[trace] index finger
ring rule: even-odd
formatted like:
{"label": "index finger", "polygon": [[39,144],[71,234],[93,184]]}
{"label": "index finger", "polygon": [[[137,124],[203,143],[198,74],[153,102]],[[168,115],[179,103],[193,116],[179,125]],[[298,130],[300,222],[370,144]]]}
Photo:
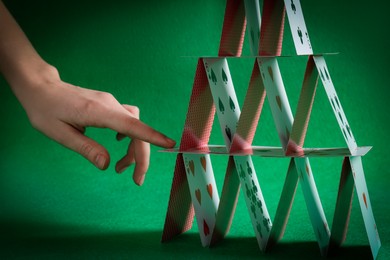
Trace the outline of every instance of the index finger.
{"label": "index finger", "polygon": [[108,127],[118,132],[133,138],[141,140],[161,147],[167,148],[171,148],[175,146],[176,142],[160,132],[156,130],[139,120],[127,114],[118,115],[118,118],[113,118],[111,119]]}

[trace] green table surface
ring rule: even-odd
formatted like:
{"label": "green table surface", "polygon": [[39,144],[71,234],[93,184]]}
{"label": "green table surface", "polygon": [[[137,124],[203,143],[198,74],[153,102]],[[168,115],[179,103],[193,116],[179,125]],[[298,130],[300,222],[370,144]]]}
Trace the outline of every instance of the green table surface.
{"label": "green table surface", "polygon": [[[140,188],[132,182],[130,169],[120,175],[115,173],[113,164],[104,172],[97,170],[80,156],[60,146],[32,128],[22,108],[13,95],[4,79],[0,77],[0,116],[1,120],[0,163],[0,258],[256,258],[321,258],[299,186],[284,237],[278,245],[264,255],[259,251],[242,194],[239,199],[237,209],[230,232],[224,241],[212,248],[202,248],[195,221],[191,230],[167,243],[160,244],[175,162],[175,154],[160,153],[157,147],[152,147],[151,164],[144,185]],[[218,50],[225,5],[225,0],[207,1],[91,1],[81,0],[35,1],[7,0],[6,3],[42,57],[57,67],[63,80],[83,87],[111,92],[120,102],[137,105],[141,110],[141,118],[147,123],[179,141],[183,128],[198,56],[215,56]],[[362,159],[376,222],[382,242],[379,259],[390,259],[389,232],[389,173],[388,146],[389,58],[390,34],[387,1],[316,1],[302,0],[302,6],[314,52],[340,52],[326,58],[331,75],[352,130],[359,145],[372,145],[373,149]],[[305,145],[309,147],[346,146],[321,84],[318,89]],[[332,223],[342,158],[311,158],[314,176],[329,225]],[[253,159],[271,217],[275,213],[288,165],[288,158],[257,158]],[[355,195],[346,243],[334,258],[370,258],[371,254],[359,206]],[[298,99],[307,57],[292,57],[279,60],[291,106],[294,113]],[[229,62],[239,101],[242,106],[254,59],[230,59]],[[269,108],[266,102],[253,144],[280,146]],[[115,132],[105,129],[87,129],[87,134],[105,145],[114,162],[124,154],[128,141],[115,142]],[[221,189],[228,157],[214,155],[212,159],[217,185]],[[286,23],[283,54],[294,55],[290,29]],[[214,124],[210,144],[223,144],[218,124]],[[247,39],[244,44],[243,55],[250,55]]]}

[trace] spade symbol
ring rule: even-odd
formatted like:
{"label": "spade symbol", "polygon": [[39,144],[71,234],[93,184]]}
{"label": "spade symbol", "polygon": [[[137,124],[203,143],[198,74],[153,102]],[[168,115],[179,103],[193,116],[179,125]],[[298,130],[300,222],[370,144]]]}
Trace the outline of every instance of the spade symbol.
{"label": "spade symbol", "polygon": [[261,238],[262,238],[261,226],[260,223],[257,223],[256,228]]}
{"label": "spade symbol", "polygon": [[234,113],[235,109],[235,105],[233,101],[229,95],[229,102],[230,108]]}
{"label": "spade symbol", "polygon": [[230,128],[226,125],[225,130],[225,132],[230,142],[231,142],[231,132]]}
{"label": "spade symbol", "polygon": [[248,187],[247,183],[245,183],[246,190],[246,194],[249,200],[251,197],[251,192]]}
{"label": "spade symbol", "polygon": [[263,224],[267,231],[268,233],[270,231],[269,224],[270,221],[267,217],[266,219],[263,215]]}
{"label": "spade symbol", "polygon": [[216,85],[217,80],[216,77],[215,73],[214,72],[212,68],[211,71],[211,78],[212,82]]}
{"label": "spade symbol", "polygon": [[303,37],[301,29],[298,27],[297,29],[297,33],[300,39],[301,43],[302,45],[303,43],[302,35]]}
{"label": "spade symbol", "polygon": [[340,112],[338,112],[339,117],[342,123],[344,124],[344,122]]}
{"label": "spade symbol", "polygon": [[257,205],[263,215],[262,203],[260,199],[257,199],[256,203],[257,201]]}
{"label": "spade symbol", "polygon": [[251,210],[253,214],[254,218],[256,218],[256,212],[255,205],[253,204],[251,204]]}
{"label": "spade symbol", "polygon": [[228,80],[227,77],[227,76],[223,68],[222,69],[222,79],[225,84],[226,84]]}
{"label": "spade symbol", "polygon": [[350,128],[348,124],[347,123],[346,128],[348,133],[350,137],[352,136]]}
{"label": "spade symbol", "polygon": [[328,80],[330,80],[329,74],[328,73],[326,69],[327,68],[324,68],[324,72],[327,79]]}
{"label": "spade symbol", "polygon": [[247,171],[250,176],[252,176],[252,170],[250,166],[248,161],[246,162],[247,164]]}
{"label": "spade symbol", "polygon": [[338,99],[336,95],[334,98],[338,108],[339,106],[340,108],[340,104]]}
{"label": "spade symbol", "polygon": [[270,76],[272,81],[274,80],[273,77],[273,72],[272,67],[268,67],[268,72]]}
{"label": "spade symbol", "polygon": [[223,104],[220,98],[219,99],[219,103],[218,101],[219,105],[219,109],[222,114],[224,113],[225,109]]}
{"label": "spade symbol", "polygon": [[258,191],[258,189],[254,182],[254,180],[252,180],[252,184],[253,188],[252,188],[254,193],[257,193]]}
{"label": "spade symbol", "polygon": [[336,109],[333,99],[331,99],[331,103],[334,110],[336,110]]}
{"label": "spade symbol", "polygon": [[323,73],[321,69],[319,70],[320,72],[320,74],[323,81],[325,81],[325,78]]}
{"label": "spade symbol", "polygon": [[243,169],[241,163],[240,166],[240,176],[243,178],[245,178],[245,173]]}
{"label": "spade symbol", "polygon": [[296,13],[296,8],[294,3],[293,0],[291,0],[291,7],[294,13],[295,15]]}

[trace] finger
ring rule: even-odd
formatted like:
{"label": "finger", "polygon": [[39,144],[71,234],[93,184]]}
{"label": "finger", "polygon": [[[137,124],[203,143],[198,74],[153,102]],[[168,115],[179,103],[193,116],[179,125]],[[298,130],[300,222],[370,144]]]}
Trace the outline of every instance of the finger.
{"label": "finger", "polygon": [[107,127],[108,127],[120,133],[130,137],[134,139],[139,139],[155,145],[167,148],[171,148],[175,146],[176,142],[163,134],[155,130],[141,121],[133,117],[127,113],[119,113],[114,117],[107,123]]}
{"label": "finger", "polygon": [[134,140],[135,148],[135,157],[135,163],[136,163],[133,175],[133,179],[136,184],[140,186],[144,183],[145,175],[149,167],[150,159],[150,145],[149,143],[138,140]]}
{"label": "finger", "polygon": [[134,151],[135,151],[134,146],[134,141],[132,140],[129,145],[128,150],[126,155],[117,162],[115,169],[117,173],[121,173],[125,170],[132,164],[135,162]]}
{"label": "finger", "polygon": [[116,109],[111,109],[105,113],[103,111],[99,114],[101,115],[105,114],[105,116],[100,116],[96,118],[97,124],[114,130],[123,135],[129,136],[134,139],[139,139],[153,144],[159,146],[167,148],[173,147],[177,143],[171,139],[147,125],[138,119],[139,115],[139,110],[137,107],[128,105],[123,105]]}
{"label": "finger", "polygon": [[102,170],[106,170],[110,162],[110,157],[106,149],[95,141],[87,137],[81,133],[73,127],[63,122],[59,122],[57,126],[53,126],[49,129],[53,129],[53,133],[48,133],[48,135],[61,144],[66,147],[78,153],[84,157],[88,160],[98,168]]}
{"label": "finger", "polygon": [[96,100],[89,102],[87,107],[85,108],[87,117],[81,117],[79,124],[84,125],[109,128],[117,132],[135,139],[139,139],[162,147],[169,148],[173,147],[175,145],[175,141],[167,137],[134,117],[134,111],[129,113],[129,110],[135,110],[135,108],[127,105],[123,106],[119,104],[117,100],[109,93],[100,92],[96,94]]}

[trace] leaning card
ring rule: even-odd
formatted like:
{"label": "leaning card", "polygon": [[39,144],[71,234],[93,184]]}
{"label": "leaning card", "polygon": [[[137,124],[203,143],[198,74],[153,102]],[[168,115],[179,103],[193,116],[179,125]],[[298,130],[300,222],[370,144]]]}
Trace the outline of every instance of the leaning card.
{"label": "leaning card", "polygon": [[203,247],[210,244],[216,219],[216,215],[219,203],[219,197],[214,177],[210,156],[206,154],[183,154],[183,158],[193,205],[195,210],[199,231]]}
{"label": "leaning card", "polygon": [[304,19],[301,7],[300,0],[284,0],[288,18],[294,42],[296,49],[297,54],[300,55],[309,54],[313,54],[313,52]]}
{"label": "leaning card", "polygon": [[237,123],[241,112],[238,103],[231,76],[227,61],[225,58],[205,58],[204,63],[205,69],[208,76],[209,83],[217,113],[225,143],[228,149],[229,149],[234,135],[236,131]]}

